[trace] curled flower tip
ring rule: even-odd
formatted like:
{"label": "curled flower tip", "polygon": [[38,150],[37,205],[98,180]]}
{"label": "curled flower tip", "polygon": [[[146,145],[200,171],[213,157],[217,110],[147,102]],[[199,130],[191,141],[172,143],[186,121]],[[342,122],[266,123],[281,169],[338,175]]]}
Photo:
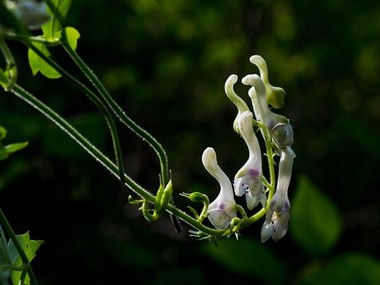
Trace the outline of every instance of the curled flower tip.
{"label": "curled flower tip", "polygon": [[266,96],[268,104],[272,106],[277,109],[282,107],[284,104],[284,99],[286,95],[286,94],[283,88],[272,86],[269,82],[269,78],[267,65],[265,61],[262,57],[258,55],[255,55],[250,57],[250,62],[258,67],[260,72],[260,76],[265,84],[266,88]]}
{"label": "curled flower tip", "polygon": [[7,7],[10,11],[14,13],[14,14],[27,28],[31,30],[35,30],[39,28],[46,22],[51,18],[47,11],[47,6],[44,1],[28,0],[20,0],[18,1],[6,1]]}
{"label": "curled flower tip", "polygon": [[235,119],[233,123],[233,127],[234,131],[240,134],[239,131],[237,124],[238,119],[241,114],[245,111],[249,111],[249,109],[247,105],[242,98],[237,95],[234,90],[234,85],[237,81],[238,79],[237,75],[233,74],[228,77],[228,78],[225,83],[225,92],[227,96],[234,104],[237,107],[238,111],[237,117]]}
{"label": "curled flower tip", "polygon": [[209,204],[208,212],[208,218],[214,227],[224,229],[229,226],[232,219],[236,217],[236,204],[234,199],[232,187],[231,183],[225,173],[221,169],[218,164],[216,154],[213,148],[207,147],[203,153],[202,158],[202,162],[207,171],[217,180],[220,186],[220,190],[219,194],[215,200]]}
{"label": "curled flower tip", "polygon": [[261,202],[265,207],[266,199],[262,182],[260,178],[262,171],[262,163],[260,146],[252,126],[253,115],[250,111],[245,111],[240,115],[238,122],[238,127],[241,134],[247,145],[249,153],[249,157],[247,161],[235,176],[234,183],[234,190],[236,195],[239,196],[246,195],[247,208],[252,209],[259,203]]}

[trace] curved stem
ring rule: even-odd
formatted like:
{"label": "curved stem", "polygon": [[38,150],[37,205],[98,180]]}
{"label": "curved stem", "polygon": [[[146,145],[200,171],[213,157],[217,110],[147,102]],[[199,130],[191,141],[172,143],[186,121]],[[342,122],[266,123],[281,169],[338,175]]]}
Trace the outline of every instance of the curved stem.
{"label": "curved stem", "polygon": [[123,185],[125,184],[124,173],[123,159],[121,150],[120,145],[119,138],[115,123],[112,115],[102,101],[88,88],[69,73],[53,60],[45,55],[29,41],[23,42],[46,62],[58,71],[68,80],[89,98],[97,106],[104,116],[105,118],[111,134],[115,156],[116,162],[118,166],[118,172],[120,180]]}
{"label": "curved stem", "polygon": [[[18,85],[16,84],[11,92],[39,111],[59,127],[65,132],[77,143],[85,150],[94,158],[114,175],[119,178],[119,170],[117,166],[97,148],[93,145],[70,124],[50,108],[38,99]],[[155,200],[154,196],[142,187],[135,182],[135,181],[125,174],[123,174],[126,184],[130,189],[146,199],[152,202]]]}
{"label": "curved stem", "polygon": [[4,88],[7,90],[11,89],[12,87],[15,83],[17,79],[17,68],[12,54],[8,46],[2,37],[0,35],[0,49],[2,52],[6,62],[6,70],[8,74],[6,83],[4,83]]}
{"label": "curved stem", "polygon": [[62,45],[73,60],[86,76],[92,83],[115,114],[120,120],[124,124],[145,141],[153,148],[159,158],[161,171],[161,176],[163,180],[163,184],[165,185],[170,181],[169,172],[168,161],[166,153],[164,149],[160,143],[149,133],[144,129],[137,124],[129,117],[125,113],[122,109],[110,95],[102,83],[92,71],[85,63],[75,50],[72,49],[68,42],[64,32],[63,31]]}
{"label": "curved stem", "polygon": [[[161,175],[164,186],[170,181],[170,176],[168,164],[168,160],[166,152],[162,146],[152,135],[135,123],[132,119],[128,117],[119,105],[117,104],[97,77],[76,52],[76,51],[71,48],[67,40],[66,35],[65,28],[62,31],[62,39],[61,41],[62,45],[73,60],[82,71],[97,89],[103,98],[119,119],[124,124],[128,127],[150,145],[154,150],[159,158],[161,171]],[[46,3],[54,14],[61,26],[63,27],[64,18],[61,13],[57,10],[55,6],[51,0],[46,0]]]}
{"label": "curved stem", "polygon": [[[77,143],[101,164],[111,172],[114,176],[118,177],[118,167],[98,149],[93,145],[70,124],[64,119],[38,99],[18,85],[16,84],[11,91],[13,93],[18,97],[36,109],[54,123],[65,132]],[[194,228],[210,235],[221,236],[225,231],[211,228],[204,225],[191,216],[176,207],[171,203],[169,203],[166,208],[167,212],[175,216]],[[127,186],[134,192],[151,203],[155,203],[155,196],[131,179],[128,175],[124,174]]]}

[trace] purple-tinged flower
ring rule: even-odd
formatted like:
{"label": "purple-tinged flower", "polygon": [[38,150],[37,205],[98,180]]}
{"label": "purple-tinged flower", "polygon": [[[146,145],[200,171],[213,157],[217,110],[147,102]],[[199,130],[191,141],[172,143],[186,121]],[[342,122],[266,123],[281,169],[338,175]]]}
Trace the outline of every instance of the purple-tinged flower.
{"label": "purple-tinged flower", "polygon": [[226,174],[222,171],[217,162],[216,154],[213,148],[207,147],[203,153],[202,158],[202,162],[207,171],[219,182],[220,186],[220,193],[214,201],[210,203],[208,210],[208,218],[213,225],[217,228],[224,229],[228,227],[232,219],[236,217],[236,204],[234,198],[232,186],[230,181]]}
{"label": "purple-tinged flower", "polygon": [[253,114],[249,111],[245,111],[238,117],[237,126],[241,135],[245,141],[247,145],[249,153],[249,157],[247,161],[235,176],[234,183],[234,190],[236,195],[239,196],[246,195],[246,199],[247,207],[251,210],[261,202],[264,208],[266,205],[266,196],[264,192],[263,184],[260,178],[262,171],[262,163],[260,146],[252,126],[253,118]]}
{"label": "purple-tinged flower", "polygon": [[287,147],[285,150],[281,151],[281,155],[279,167],[279,173],[277,186],[275,194],[271,200],[269,208],[266,214],[265,221],[262,228],[261,233],[261,241],[264,242],[271,237],[276,241],[284,237],[287,231],[288,227],[288,223],[290,216],[289,211],[290,207],[290,203],[288,197],[288,189],[291,177],[292,171],[293,161],[295,157],[295,154],[291,148]]}

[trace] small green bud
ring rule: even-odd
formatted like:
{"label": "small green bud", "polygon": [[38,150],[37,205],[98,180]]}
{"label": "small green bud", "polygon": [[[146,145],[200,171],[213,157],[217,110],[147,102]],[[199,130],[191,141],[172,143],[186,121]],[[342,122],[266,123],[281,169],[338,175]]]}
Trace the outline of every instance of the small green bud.
{"label": "small green bud", "polygon": [[159,189],[157,192],[155,203],[155,207],[156,211],[155,212],[159,215],[161,215],[165,210],[172,196],[173,190],[172,183],[171,179],[168,184],[164,187],[163,186],[161,183]]}
{"label": "small green bud", "polygon": [[185,197],[189,199],[193,202],[200,203],[209,202],[208,196],[200,192],[194,192],[190,193],[181,193],[180,195]]}

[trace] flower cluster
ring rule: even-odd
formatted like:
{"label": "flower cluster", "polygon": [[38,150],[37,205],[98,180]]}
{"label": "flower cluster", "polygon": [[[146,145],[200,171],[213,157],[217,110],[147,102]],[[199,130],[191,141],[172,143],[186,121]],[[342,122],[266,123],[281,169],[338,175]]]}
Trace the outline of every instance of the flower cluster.
{"label": "flower cluster", "polygon": [[[293,143],[293,130],[287,118],[272,111],[269,106],[273,108],[281,108],[284,103],[285,91],[281,88],[273,86],[269,83],[267,65],[262,57],[255,55],[250,58],[250,62],[258,67],[260,74],[249,74],[242,79],[242,83],[250,87],[248,94],[252,103],[253,112],[248,106],[234,91],[234,85],[239,78],[235,75],[230,75],[225,84],[225,93],[238,109],[238,113],[233,123],[233,130],[242,137],[246,144],[249,152],[248,159],[242,167],[237,171],[232,184],[217,163],[215,151],[209,147],[204,151],[202,158],[203,164],[207,170],[220,184],[220,192],[216,199],[208,206],[208,219],[216,228],[225,229],[231,226],[231,222],[237,215],[237,206],[234,196],[245,196],[246,206],[250,211],[260,204],[266,211],[265,219],[261,232],[262,243],[271,237],[276,241],[285,236],[288,227],[290,203],[288,197],[288,189],[291,177],[293,162],[295,154],[291,147]],[[260,145],[255,132],[254,127],[259,128],[265,143],[271,181],[266,180],[262,172],[262,155]],[[274,159],[276,155],[280,156],[277,182],[275,181],[274,164]]]}

